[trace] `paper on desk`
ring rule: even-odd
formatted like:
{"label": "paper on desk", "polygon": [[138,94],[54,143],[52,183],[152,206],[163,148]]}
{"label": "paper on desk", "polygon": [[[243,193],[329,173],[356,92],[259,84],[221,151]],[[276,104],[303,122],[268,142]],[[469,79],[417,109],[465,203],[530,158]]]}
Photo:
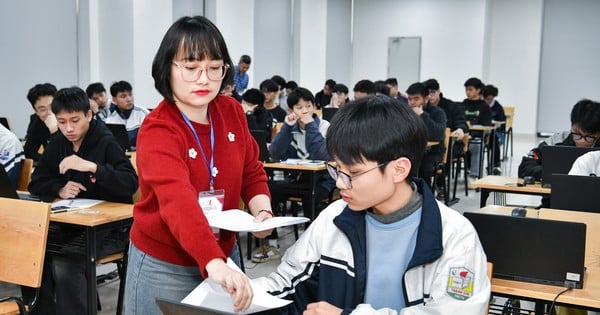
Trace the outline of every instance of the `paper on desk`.
{"label": "paper on desk", "polygon": [[[233,301],[230,295],[220,285],[209,279],[206,279],[184,298],[181,302],[187,304],[193,305],[225,312],[234,313]],[[292,302],[275,297],[267,293],[265,289],[250,280],[250,282],[254,295],[251,305],[248,310],[240,314],[248,314],[282,307]],[[241,273],[243,273],[232,260],[228,259],[227,264],[229,267]]]}
{"label": "paper on desk", "polygon": [[289,158],[280,162],[284,164],[295,165],[310,165],[314,166],[323,164],[326,161],[318,160],[310,160],[293,158]]}
{"label": "paper on desk", "polygon": [[223,229],[236,232],[254,232],[272,229],[278,227],[286,226],[304,223],[309,221],[309,219],[304,217],[273,217],[261,222],[254,222],[254,217],[250,214],[242,210],[235,209],[233,210],[229,210],[223,211],[216,215],[208,218],[209,225],[212,227]]}
{"label": "paper on desk", "polygon": [[75,198],[73,199],[65,199],[55,202],[51,204],[52,208],[53,209],[54,209],[58,207],[64,207],[80,209],[87,208],[94,206],[104,201],[102,200],[91,199],[81,198]]}

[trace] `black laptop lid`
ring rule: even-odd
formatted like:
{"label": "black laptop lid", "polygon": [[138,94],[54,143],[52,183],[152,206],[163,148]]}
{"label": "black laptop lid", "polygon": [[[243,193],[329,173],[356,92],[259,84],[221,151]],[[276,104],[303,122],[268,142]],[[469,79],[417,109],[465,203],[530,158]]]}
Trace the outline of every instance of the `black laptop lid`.
{"label": "black laptop lid", "polygon": [[268,162],[270,157],[269,152],[267,146],[267,132],[263,130],[250,130],[251,134],[257,143],[259,147],[260,152],[259,155],[259,160],[263,162]]}
{"label": "black laptop lid", "polygon": [[224,314],[230,314],[232,313],[221,312],[204,308],[166,299],[156,298],[156,303],[159,308],[164,315],[201,315]]}
{"label": "black laptop lid", "polygon": [[493,273],[494,277],[559,286],[565,286],[565,282],[569,281],[577,288],[581,288],[583,284],[585,251],[586,225],[582,223],[569,222],[525,217],[466,212],[463,215],[469,219],[477,231],[488,260],[494,264]]}
{"label": "black laptop lid", "polygon": [[338,108],[328,108],[326,107],[322,109],[322,115],[323,119],[327,121],[331,121],[338,110]]}
{"label": "black laptop lid", "polygon": [[588,152],[600,149],[596,147],[588,148],[584,147],[566,146],[554,145],[556,146],[544,146],[541,148],[542,158],[542,187],[551,187],[552,179],[552,174],[568,174],[574,161],[580,156]]}
{"label": "black laptop lid", "polygon": [[550,205],[554,209],[559,209],[580,211],[589,212],[600,213],[600,177],[592,176],[583,176],[559,174],[553,174]]}
{"label": "black laptop lid", "polygon": [[125,125],[121,124],[106,124],[106,126],[111,132],[113,134],[117,141],[121,146],[124,151],[131,151],[131,146],[128,135]]}
{"label": "black laptop lid", "polygon": [[16,188],[13,186],[11,181],[3,165],[1,163],[0,166],[0,197],[16,199],[20,199],[16,191]]}

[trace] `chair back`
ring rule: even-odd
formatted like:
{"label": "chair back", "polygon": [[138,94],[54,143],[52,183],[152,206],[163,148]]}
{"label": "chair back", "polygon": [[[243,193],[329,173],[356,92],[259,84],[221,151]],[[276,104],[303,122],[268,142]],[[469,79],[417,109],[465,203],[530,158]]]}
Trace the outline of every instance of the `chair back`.
{"label": "chair back", "polygon": [[17,190],[22,191],[26,191],[28,190],[28,186],[31,180],[31,177],[33,169],[33,160],[31,159],[26,159],[24,160],[23,161],[22,166],[19,178],[17,185]]}
{"label": "chair back", "polygon": [[275,126],[274,127],[273,129],[272,127],[272,136],[271,138],[272,140],[281,129],[283,124],[283,122],[277,122]]}
{"label": "chair back", "polygon": [[441,164],[447,165],[447,162],[449,151],[449,147],[451,131],[450,128],[446,128],[445,131],[444,144],[445,148],[445,152],[442,159]]}
{"label": "chair back", "polygon": [[46,203],[5,198],[0,198],[0,281],[32,287],[39,288],[41,283],[49,224],[50,210],[50,204]]}
{"label": "chair back", "polygon": [[505,106],[503,107],[505,114],[506,118],[506,122],[505,126],[506,130],[512,128],[513,124],[513,123],[515,108],[514,106]]}

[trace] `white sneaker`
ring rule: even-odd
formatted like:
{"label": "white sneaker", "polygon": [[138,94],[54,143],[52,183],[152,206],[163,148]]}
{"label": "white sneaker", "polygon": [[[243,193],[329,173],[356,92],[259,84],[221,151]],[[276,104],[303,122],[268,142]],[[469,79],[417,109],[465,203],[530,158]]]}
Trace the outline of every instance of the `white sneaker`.
{"label": "white sneaker", "polygon": [[260,263],[281,258],[281,254],[279,249],[278,248],[273,246],[264,245],[260,247],[254,252],[254,253],[251,260],[256,263]]}

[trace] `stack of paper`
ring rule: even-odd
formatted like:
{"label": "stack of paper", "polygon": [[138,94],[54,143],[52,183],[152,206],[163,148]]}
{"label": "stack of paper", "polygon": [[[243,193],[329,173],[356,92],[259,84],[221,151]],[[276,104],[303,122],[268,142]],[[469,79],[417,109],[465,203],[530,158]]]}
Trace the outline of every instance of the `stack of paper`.
{"label": "stack of paper", "polygon": [[255,217],[243,210],[233,209],[235,210],[229,210],[223,211],[218,214],[208,218],[209,224],[212,227],[237,232],[255,232],[286,226],[305,223],[309,221],[309,219],[304,217],[273,217],[261,222],[254,222]]}

